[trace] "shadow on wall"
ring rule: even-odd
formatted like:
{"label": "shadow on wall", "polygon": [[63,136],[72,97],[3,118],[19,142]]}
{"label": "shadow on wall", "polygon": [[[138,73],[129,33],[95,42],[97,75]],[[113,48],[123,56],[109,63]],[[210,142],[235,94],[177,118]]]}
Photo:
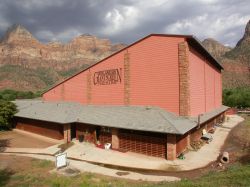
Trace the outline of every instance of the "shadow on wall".
{"label": "shadow on wall", "polygon": [[0,139],[0,152],[4,152],[5,151],[8,146],[9,148],[10,140],[11,139]]}

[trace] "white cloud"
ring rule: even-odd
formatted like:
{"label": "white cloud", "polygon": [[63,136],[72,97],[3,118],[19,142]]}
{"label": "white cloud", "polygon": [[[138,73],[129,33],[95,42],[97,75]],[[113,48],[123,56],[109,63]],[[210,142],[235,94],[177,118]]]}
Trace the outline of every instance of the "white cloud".
{"label": "white cloud", "polygon": [[78,35],[86,32],[97,36],[110,38],[113,42],[122,42],[129,43],[149,33],[163,33],[186,34],[192,34],[201,39],[212,37],[221,42],[233,45],[241,38],[246,24],[250,18],[249,8],[250,6],[250,1],[246,0],[151,0],[139,0],[135,1],[127,0],[116,0],[112,1],[96,0],[76,0],[72,1],[66,0],[32,0],[0,1],[0,30],[2,35],[5,28],[14,23],[19,23],[24,25],[40,39],[44,41],[55,40],[67,41]]}
{"label": "white cloud", "polygon": [[242,15],[238,14],[233,14],[225,17],[209,16],[206,14],[192,18],[188,18],[180,20],[172,24],[168,25],[164,28],[166,33],[183,34],[193,34],[197,36],[202,39],[210,37],[215,38],[226,38],[235,37],[237,33],[231,32],[228,33],[228,31],[238,27],[239,26],[245,26],[250,17],[250,14],[242,17]]}
{"label": "white cloud", "polygon": [[139,23],[137,22],[138,14],[138,10],[134,7],[129,6],[125,6],[125,7],[118,8],[114,8],[113,10],[107,12],[106,16],[105,17],[106,26],[105,27],[102,31],[103,31],[103,33],[108,35],[115,34],[121,31],[123,31],[123,32],[127,30],[134,29]]}

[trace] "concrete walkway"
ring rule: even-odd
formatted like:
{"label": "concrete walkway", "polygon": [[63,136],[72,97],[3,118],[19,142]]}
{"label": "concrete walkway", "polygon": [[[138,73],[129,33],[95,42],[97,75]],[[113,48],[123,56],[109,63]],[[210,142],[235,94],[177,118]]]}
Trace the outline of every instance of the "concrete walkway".
{"label": "concrete walkway", "polygon": [[37,154],[50,155],[54,155],[60,151],[62,149],[58,148],[58,145],[59,144],[55,145],[45,148],[8,148],[8,147],[2,152],[9,153],[20,153]]}
{"label": "concrete walkway", "polygon": [[220,154],[221,147],[222,147],[231,129],[244,120],[243,118],[237,115],[228,116],[228,121],[223,123],[222,127],[218,127],[213,135],[213,141],[210,143],[205,145],[197,151],[190,151],[186,154],[184,160],[179,160],[171,161],[160,158],[152,157],[134,153],[122,153],[117,151],[100,149],[91,144],[75,142],[75,145],[66,150],[68,157],[76,158],[82,160],[101,163],[109,165],[113,165],[139,169],[162,170],[169,171],[191,170],[207,166],[211,162],[215,161]]}
{"label": "concrete walkway", "polygon": [[199,168],[204,167],[210,163],[211,162],[215,161],[219,157],[221,153],[221,149],[224,144],[227,137],[232,128],[233,128],[238,124],[243,121],[245,119],[237,115],[229,115],[227,116],[228,120],[227,121],[223,123],[221,127],[217,127],[215,132],[213,135],[213,140],[211,143],[207,144],[202,147],[197,151],[191,151],[189,152],[185,155],[186,159],[184,160],[178,160],[178,164],[181,170],[191,170]]}
{"label": "concrete walkway", "polygon": [[[168,182],[179,181],[180,179],[181,178],[170,176],[152,175],[142,174],[134,172],[121,170],[113,169],[108,168],[93,164],[92,164],[85,162],[68,159],[69,163],[70,166],[74,168],[79,170],[81,172],[86,172],[99,174],[118,178],[134,180],[139,180],[155,182],[168,181]],[[40,159],[49,160],[54,162],[56,157],[47,155],[28,154],[8,153],[1,153],[7,155],[25,156]],[[128,174],[120,176],[118,172],[125,172]]]}
{"label": "concrete walkway", "polygon": [[[172,181],[179,180],[179,178],[166,176],[145,175],[134,172],[129,171],[128,175],[119,176],[116,173],[123,170],[112,169],[103,167],[99,165],[88,163],[89,162],[94,162],[131,168],[145,169],[149,170],[169,170],[173,171],[180,170],[191,170],[199,168],[204,167],[211,162],[215,161],[220,154],[221,147],[222,147],[231,129],[244,120],[243,118],[237,115],[229,115],[227,121],[223,123],[222,127],[218,127],[213,135],[213,141],[210,143],[205,145],[197,151],[191,151],[185,154],[186,160],[181,160],[169,161],[164,159],[146,156],[140,154],[130,153],[123,153],[111,150],[106,150],[98,148],[90,144],[86,143],[79,143],[75,142],[75,145],[66,150],[67,154],[70,159],[70,164],[77,169],[83,172],[90,172],[112,176],[122,178],[132,179],[136,180],[161,181]],[[55,154],[58,150],[57,145],[56,145],[43,149],[7,148],[3,154],[13,154],[18,155],[29,156],[42,159],[55,160],[54,156],[49,156]],[[76,159],[88,161],[88,162],[72,160],[72,159]],[[37,155],[39,154],[49,154],[47,155]],[[24,154],[25,152],[30,154]],[[19,154],[22,152],[23,154]]]}

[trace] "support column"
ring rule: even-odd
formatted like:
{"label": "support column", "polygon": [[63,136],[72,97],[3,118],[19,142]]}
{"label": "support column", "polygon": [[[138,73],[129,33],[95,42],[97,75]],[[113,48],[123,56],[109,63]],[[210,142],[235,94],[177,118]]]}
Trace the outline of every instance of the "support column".
{"label": "support column", "polygon": [[64,124],[64,141],[65,143],[69,143],[71,140],[71,125],[69,124]]}
{"label": "support column", "polygon": [[89,72],[87,74],[87,85],[86,83],[87,87],[86,89],[88,90],[86,90],[87,98],[87,104],[91,104],[92,95],[91,91],[92,93],[91,79],[91,73],[89,69]]}
{"label": "support column", "polygon": [[187,42],[182,42],[178,44],[178,52],[179,70],[179,115],[182,116],[190,116],[190,82],[189,63],[189,56],[188,58],[189,48]]}
{"label": "support column", "polygon": [[176,158],[176,135],[172,134],[167,134],[167,160],[175,160]]}
{"label": "support column", "polygon": [[187,138],[187,148],[190,148],[191,146],[190,133],[189,131],[188,134],[186,138]]}
{"label": "support column", "polygon": [[61,86],[60,95],[61,93],[61,99],[62,101],[65,100],[64,97],[65,99],[64,94],[65,96],[64,89],[64,82]]}
{"label": "support column", "polygon": [[126,51],[126,53],[124,55],[124,105],[129,105],[130,103],[130,59],[128,51]]}
{"label": "support column", "polygon": [[112,132],[112,149],[119,149],[119,135],[118,137],[119,130],[118,129],[114,129],[113,127]]}

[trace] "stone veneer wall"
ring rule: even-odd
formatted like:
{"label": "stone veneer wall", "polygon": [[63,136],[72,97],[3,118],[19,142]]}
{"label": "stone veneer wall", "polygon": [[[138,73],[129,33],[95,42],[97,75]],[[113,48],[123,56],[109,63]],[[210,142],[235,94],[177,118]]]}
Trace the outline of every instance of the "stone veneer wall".
{"label": "stone veneer wall", "polygon": [[189,60],[188,56],[189,50],[187,42],[180,42],[178,46],[178,52],[179,70],[179,90],[180,94],[179,111],[179,115],[182,116],[190,116],[190,87],[189,89],[190,83],[189,64]]}
{"label": "stone veneer wall", "polygon": [[128,51],[126,51],[126,53],[124,55],[124,105],[129,105],[130,103],[130,59]]}

